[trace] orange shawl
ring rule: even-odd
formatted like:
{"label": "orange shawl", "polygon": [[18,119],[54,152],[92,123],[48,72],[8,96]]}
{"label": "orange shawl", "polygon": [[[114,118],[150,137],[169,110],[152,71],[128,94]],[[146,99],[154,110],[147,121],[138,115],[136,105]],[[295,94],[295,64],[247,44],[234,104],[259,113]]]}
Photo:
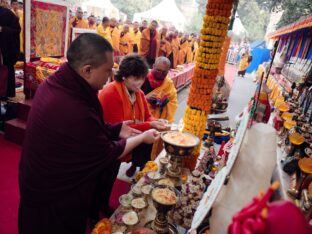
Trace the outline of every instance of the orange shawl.
{"label": "orange shawl", "polygon": [[[123,106],[124,120],[132,120],[136,122],[138,121],[143,122],[145,122],[144,115],[145,111],[143,102],[142,97],[139,92],[136,92],[136,101],[134,105],[134,111],[128,96],[126,88],[123,82],[114,82],[114,85],[117,91],[121,98]],[[138,110],[140,111],[135,111]]]}

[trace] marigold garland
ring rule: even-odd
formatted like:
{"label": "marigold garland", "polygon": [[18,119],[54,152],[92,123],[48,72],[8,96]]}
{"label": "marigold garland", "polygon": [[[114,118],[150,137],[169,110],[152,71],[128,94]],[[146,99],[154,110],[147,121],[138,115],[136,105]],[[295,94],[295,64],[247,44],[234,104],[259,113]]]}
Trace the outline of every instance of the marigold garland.
{"label": "marigold garland", "polygon": [[[206,14],[203,18],[203,25],[201,31],[200,43],[196,59],[196,64],[194,72],[186,109],[184,116],[184,126],[183,131],[192,133],[202,139],[206,127],[207,117],[211,108],[212,100],[212,92],[218,71],[222,49],[225,37],[226,36],[232,8],[233,4],[233,0],[209,0],[206,7]],[[198,146],[191,157],[186,158],[185,162],[185,166],[193,170],[196,165],[198,156],[200,152],[200,146]]]}
{"label": "marigold garland", "polygon": [[219,70],[218,75],[223,76],[224,76],[225,72],[225,68],[227,53],[230,45],[231,39],[230,37],[226,36],[222,49],[222,51],[219,65],[218,70]]}

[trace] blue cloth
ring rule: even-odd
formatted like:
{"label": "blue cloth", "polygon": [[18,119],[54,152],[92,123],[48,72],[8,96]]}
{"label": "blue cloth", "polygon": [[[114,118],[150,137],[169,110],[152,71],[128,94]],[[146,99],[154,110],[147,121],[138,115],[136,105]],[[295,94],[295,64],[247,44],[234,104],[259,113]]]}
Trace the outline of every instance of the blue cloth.
{"label": "blue cloth", "polygon": [[254,48],[251,53],[253,58],[251,63],[247,69],[246,73],[251,73],[259,68],[257,67],[264,62],[271,60],[270,59],[270,50],[265,48]]}

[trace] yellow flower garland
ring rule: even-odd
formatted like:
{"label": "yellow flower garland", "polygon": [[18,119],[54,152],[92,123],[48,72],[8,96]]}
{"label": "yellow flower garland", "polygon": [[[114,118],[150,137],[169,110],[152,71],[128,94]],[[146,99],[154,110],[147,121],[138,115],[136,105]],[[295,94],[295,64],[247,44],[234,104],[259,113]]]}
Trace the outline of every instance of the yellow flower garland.
{"label": "yellow flower garland", "polygon": [[[233,2],[233,0],[209,0],[206,7],[206,14],[203,18],[203,25],[201,31],[200,43],[196,60],[196,65],[192,79],[192,82],[183,121],[184,121],[184,127],[183,131],[192,133],[202,139],[205,129],[206,129],[207,117],[211,107],[212,97],[212,92],[217,74],[225,36],[227,35],[227,30],[230,18]],[[193,155],[185,160],[185,166],[192,169],[196,166],[197,160],[200,150],[200,145],[193,153]]]}

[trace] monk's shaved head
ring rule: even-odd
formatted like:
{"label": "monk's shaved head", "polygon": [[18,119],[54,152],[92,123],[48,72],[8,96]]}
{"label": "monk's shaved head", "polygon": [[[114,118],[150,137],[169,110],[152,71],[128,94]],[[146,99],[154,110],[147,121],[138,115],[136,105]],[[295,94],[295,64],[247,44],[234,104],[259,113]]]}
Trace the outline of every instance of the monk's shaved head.
{"label": "monk's shaved head", "polygon": [[156,67],[159,65],[166,65],[168,68],[169,69],[171,65],[171,62],[170,61],[167,57],[161,56],[157,58],[156,59],[154,65]]}
{"label": "monk's shaved head", "polygon": [[68,63],[74,70],[78,70],[81,67],[87,64],[92,66],[97,67],[106,62],[106,52],[113,52],[113,49],[111,45],[107,40],[100,36],[96,34],[92,33],[83,33],[76,39],[71,43],[70,47],[67,52]]}
{"label": "monk's shaved head", "polygon": [[123,31],[125,32],[129,32],[129,25],[127,24],[126,23],[123,27]]}

